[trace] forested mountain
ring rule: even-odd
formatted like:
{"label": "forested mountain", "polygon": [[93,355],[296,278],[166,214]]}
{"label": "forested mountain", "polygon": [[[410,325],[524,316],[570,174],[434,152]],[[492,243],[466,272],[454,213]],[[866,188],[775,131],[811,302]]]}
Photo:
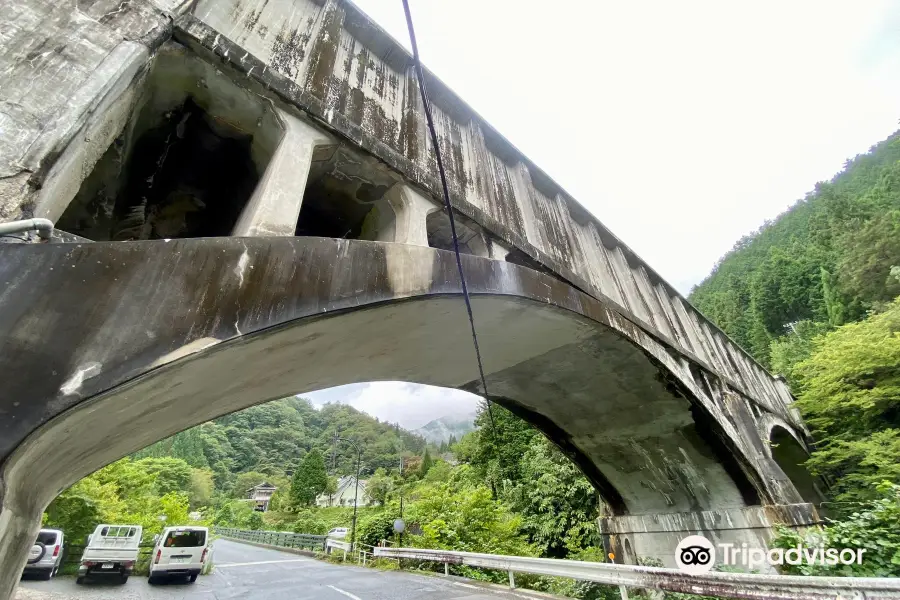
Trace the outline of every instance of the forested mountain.
{"label": "forested mountain", "polygon": [[475,424],[476,413],[472,413],[458,416],[452,415],[448,415],[431,421],[415,430],[415,433],[424,437],[426,441],[439,446],[447,443],[453,440],[460,440],[465,434],[474,430]]}
{"label": "forested mountain", "polygon": [[817,184],[815,190],[773,221],[741,239],[717,264],[708,278],[694,288],[690,295],[690,301],[764,365],[783,371],[785,367],[773,353],[772,342],[792,333],[807,339],[828,329],[864,318],[867,311],[890,301],[900,293],[900,280],[890,276],[891,267],[900,265],[900,131],[848,162],[843,170],[830,181]]}
{"label": "forested mountain", "polygon": [[849,162],[831,181],[818,184],[812,193],[756,232],[744,237],[718,263],[709,277],[692,291],[691,301],[766,366],[786,377],[817,443],[807,466],[832,482],[830,510],[838,514],[860,515],[859,503],[888,495],[894,507],[900,496],[900,416],[900,152],[900,131]]}
{"label": "forested mountain", "polygon": [[310,450],[317,449],[327,457],[327,467],[335,474],[355,473],[356,453],[350,445],[341,441],[333,448],[332,439],[335,433],[358,444],[362,450],[361,469],[364,477],[379,468],[390,468],[398,464],[401,456],[423,454],[425,439],[393,424],[382,422],[349,406],[341,404],[327,404],[316,410],[307,399],[292,397],[242,410],[190,429],[155,444],[136,454],[135,458],[168,456],[182,459],[195,468],[212,469],[217,490],[228,492],[235,486],[240,473],[259,473],[274,478],[281,478],[293,471]]}

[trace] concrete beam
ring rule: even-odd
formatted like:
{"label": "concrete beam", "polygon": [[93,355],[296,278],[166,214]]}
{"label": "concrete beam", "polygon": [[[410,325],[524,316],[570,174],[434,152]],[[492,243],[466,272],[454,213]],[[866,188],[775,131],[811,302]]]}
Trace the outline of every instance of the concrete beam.
{"label": "concrete beam", "polygon": [[394,242],[428,247],[426,220],[428,215],[442,209],[442,207],[411,186],[404,184],[397,184],[387,194],[388,202],[395,214],[395,225]]}
{"label": "concrete beam", "polygon": [[242,237],[275,236],[294,236],[315,148],[333,142],[331,138],[316,128],[281,110],[275,109],[286,131],[251,198],[245,207],[231,235]]}

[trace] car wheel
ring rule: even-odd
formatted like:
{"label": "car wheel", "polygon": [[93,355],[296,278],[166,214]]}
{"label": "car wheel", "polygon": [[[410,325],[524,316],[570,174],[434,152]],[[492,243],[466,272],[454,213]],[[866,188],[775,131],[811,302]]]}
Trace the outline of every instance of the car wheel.
{"label": "car wheel", "polygon": [[46,547],[43,543],[39,542],[35,542],[30,551],[27,563],[32,564],[36,563],[42,559],[46,552]]}
{"label": "car wheel", "polygon": [[152,574],[148,576],[148,584],[151,585],[155,585],[159,582],[158,581]]}
{"label": "car wheel", "polygon": [[84,583],[85,579],[83,576],[80,576],[76,578],[75,583],[79,585],[81,585]]}
{"label": "car wheel", "polygon": [[193,584],[196,580],[198,576],[198,573],[192,573],[189,577],[189,581]]}
{"label": "car wheel", "polygon": [[121,584],[125,584],[128,580],[129,576],[128,574],[124,574],[120,576]]}
{"label": "car wheel", "polygon": [[43,580],[49,580],[52,578],[53,574],[53,568],[45,570],[40,574],[40,578]]}

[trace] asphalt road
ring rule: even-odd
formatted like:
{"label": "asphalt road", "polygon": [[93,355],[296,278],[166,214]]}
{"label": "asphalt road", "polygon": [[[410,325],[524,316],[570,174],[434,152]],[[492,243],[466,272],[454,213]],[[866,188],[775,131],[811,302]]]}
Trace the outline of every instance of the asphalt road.
{"label": "asphalt road", "polygon": [[15,600],[222,600],[235,599],[268,600],[492,600],[539,597],[524,592],[489,589],[450,578],[434,577],[403,572],[380,571],[362,567],[337,565],[298,555],[217,539],[213,549],[214,570],[211,575],[199,577],[195,584],[176,582],[154,586],[148,585],[146,577],[131,577],[125,585],[105,584],[76,585],[73,577],[57,577],[50,581],[22,580]]}

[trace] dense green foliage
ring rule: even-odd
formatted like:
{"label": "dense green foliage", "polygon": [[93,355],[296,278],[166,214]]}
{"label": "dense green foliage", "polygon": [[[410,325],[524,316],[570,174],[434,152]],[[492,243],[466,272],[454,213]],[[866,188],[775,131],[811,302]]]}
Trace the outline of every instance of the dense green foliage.
{"label": "dense green foliage", "polygon": [[320,451],[315,448],[306,454],[293,476],[290,488],[290,504],[295,507],[309,506],[313,504],[317,496],[325,492],[328,486],[328,478],[323,457]]}
{"label": "dense green foliage", "polygon": [[900,133],[896,133],[864,154],[846,163],[843,171],[829,182],[818,184],[814,191],[776,219],[738,241],[732,250],[721,259],[707,279],[693,289],[690,298],[691,302],[764,365],[771,365],[771,342],[792,333],[791,325],[804,321],[836,326],[860,319],[870,310],[900,294],[900,281],[890,276],[891,267],[900,264]]}
{"label": "dense green foliage", "polygon": [[[395,425],[381,422],[346,405],[328,404],[316,410],[308,400],[292,397],[239,411],[185,431],[151,446],[135,455],[139,457],[156,457],[169,456],[185,460],[191,466],[212,469],[217,491],[236,497],[242,497],[247,488],[264,481],[284,476],[285,472],[294,470],[309,450],[316,449],[325,456],[328,470],[343,474],[354,472],[356,457],[354,449],[345,444],[332,445],[332,438],[337,433],[358,443],[363,450],[362,461],[363,476],[367,476],[380,467],[389,468],[398,465],[401,456],[422,453],[425,448],[424,439]],[[238,479],[243,473],[257,473],[254,477]]]}
{"label": "dense green foliage", "polygon": [[807,466],[833,483],[831,494],[839,503],[873,499],[874,485],[883,480],[900,483],[900,306],[894,299],[900,290],[900,131],[859,157],[847,162],[843,171],[758,231],[740,240],[715,268],[710,276],[692,291],[691,301],[763,364],[786,377],[813,432],[818,446]]}
{"label": "dense green foliage", "polygon": [[900,131],[849,163],[831,182],[819,184],[813,193],[757,232],[741,239],[691,295],[692,302],[762,363],[786,377],[817,443],[807,466],[831,484],[829,511],[839,519],[803,534],[782,529],[775,545],[786,549],[801,544],[841,548],[865,548],[867,552],[862,565],[805,565],[785,568],[800,575],[900,576],[900,486],[900,348],[900,151]]}
{"label": "dense green foliage", "polygon": [[[192,468],[182,460],[169,458],[149,458],[134,460],[126,458],[109,465],[80,481],[59,495],[48,507],[44,517],[45,526],[63,529],[73,544],[81,544],[99,523],[124,523],[143,525],[144,540],[150,539],[166,525],[189,524],[190,501],[192,490]],[[158,518],[163,515],[167,518],[164,523]]]}
{"label": "dense green foliage", "polygon": [[885,482],[877,486],[875,499],[861,504],[843,520],[837,521],[818,529],[813,529],[801,534],[794,530],[782,527],[773,545],[785,549],[801,546],[813,547],[864,549],[862,564],[842,565],[786,565],[785,571],[792,574],[834,576],[900,577],[900,486]]}
{"label": "dense green foliage", "polygon": [[900,298],[883,312],[874,314],[864,321],[845,325],[812,340],[810,357],[796,364],[792,371],[798,383],[799,399],[798,404],[819,443],[808,464],[813,472],[824,475],[833,482],[832,492],[838,502],[850,502],[872,498],[874,486],[884,480],[900,484]]}

